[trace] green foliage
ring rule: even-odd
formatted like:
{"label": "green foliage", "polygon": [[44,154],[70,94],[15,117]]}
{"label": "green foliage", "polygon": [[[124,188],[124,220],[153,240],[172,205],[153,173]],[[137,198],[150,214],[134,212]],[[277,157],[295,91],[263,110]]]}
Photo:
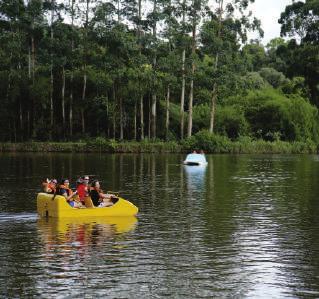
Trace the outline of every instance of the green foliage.
{"label": "green foliage", "polygon": [[281,88],[284,93],[288,95],[298,95],[304,98],[310,98],[310,93],[309,89],[306,84],[305,79],[304,77],[295,77],[291,79],[293,80],[288,80]]}
{"label": "green foliage", "polygon": [[198,150],[204,150],[205,152],[214,153],[227,153],[231,152],[231,141],[227,137],[213,134],[206,130],[203,130],[186,139],[182,142],[183,147],[187,150],[189,151]]}
{"label": "green foliage", "polygon": [[257,72],[250,72],[243,76],[242,79],[242,88],[245,90],[253,90],[266,88],[268,85],[267,81]]}
{"label": "green foliage", "polygon": [[13,143],[0,143],[0,152],[96,152],[119,153],[175,153],[192,151],[195,149],[200,150],[205,149],[206,153],[230,153],[237,154],[262,153],[273,154],[281,153],[290,154],[296,154],[317,153],[317,148],[316,144],[310,141],[304,142],[291,142],[277,141],[273,142],[262,140],[255,140],[249,137],[241,137],[235,142],[230,141],[227,137],[211,134],[206,131],[202,131],[185,140],[180,144],[174,142],[150,141],[146,140],[142,142],[120,142],[113,140],[102,139],[96,140],[87,140],[87,142],[63,142],[65,143],[41,142]]}
{"label": "green foliage", "polygon": [[216,115],[216,131],[220,134],[224,135],[233,140],[237,139],[240,136],[246,135],[248,132],[248,123],[246,119],[243,111],[244,110],[237,106],[222,106],[218,108]]}
{"label": "green foliage", "polygon": [[[233,140],[239,137],[248,133],[248,124],[245,118],[244,111],[241,107],[234,105],[230,105],[224,106],[218,105],[216,111],[215,133],[226,136]],[[194,125],[195,131],[199,131],[207,127],[207,123],[209,122],[210,113],[210,109],[209,105],[205,104],[206,105],[198,105],[194,107],[193,116]]]}
{"label": "green foliage", "polygon": [[251,92],[247,97],[248,104],[245,110],[245,115],[250,125],[253,136],[273,141],[280,137],[281,140],[294,141],[304,141],[311,140],[318,142],[319,131],[318,120],[318,110],[301,97],[296,95],[288,97],[278,91],[270,89],[266,89],[258,92]]}
{"label": "green foliage", "polygon": [[248,71],[253,72],[255,72],[259,70],[265,64],[266,60],[266,55],[264,47],[258,43],[251,43],[253,44],[245,45],[243,48],[242,54],[244,59],[247,66]]}
{"label": "green foliage", "polygon": [[[82,3],[78,0],[63,4],[55,2],[35,0],[26,1],[4,0],[0,4],[0,97],[2,101],[0,124],[2,128],[0,141],[47,141],[86,140],[78,147],[82,150],[149,152],[176,151],[181,149],[177,142],[181,126],[181,108],[184,112],[184,130],[188,125],[190,93],[193,89],[193,131],[196,135],[184,141],[187,149],[199,146],[213,152],[274,151],[278,149],[288,153],[292,149],[282,141],[296,142],[297,151],[303,151],[302,144],[318,143],[319,70],[318,1],[309,0],[288,5],[281,16],[282,34],[288,36],[299,35],[299,41],[275,38],[265,47],[257,41],[247,42],[247,29],[260,30],[260,22],[252,18],[247,9],[252,0],[214,1],[210,4],[205,0],[179,2],[162,0],[142,2],[137,0]],[[216,103],[214,130],[215,136],[205,131],[210,127],[212,102]],[[64,144],[49,143],[48,150],[64,150]],[[180,107],[182,86],[185,77],[185,98],[184,107]],[[26,150],[32,150],[39,146],[27,143]],[[123,140],[146,140],[141,142],[117,142]],[[65,145],[68,152],[75,150],[73,146]],[[152,10],[146,15],[142,13],[146,7]],[[156,138],[173,141],[165,144]],[[166,118],[168,114],[169,126],[166,130]],[[166,107],[168,93],[170,106]],[[182,53],[186,55],[182,66]],[[152,134],[153,124],[157,134]],[[137,11],[141,4],[141,14]],[[196,36],[190,35],[193,29]]]}
{"label": "green foliage", "polygon": [[284,74],[272,68],[262,68],[259,72],[262,78],[272,86],[275,88],[277,88],[283,85],[288,83],[288,81]]}
{"label": "green foliage", "polygon": [[272,154],[281,153],[291,154],[312,153],[317,153],[317,147],[315,143],[311,141],[301,142],[295,142],[291,143],[277,140],[273,142],[267,141],[260,139],[255,140],[249,137],[240,137],[237,141],[233,142],[225,136],[216,135],[204,130],[187,139],[182,142],[183,148],[188,151],[199,150],[203,150],[207,153],[231,153],[235,154],[252,153],[268,153]]}

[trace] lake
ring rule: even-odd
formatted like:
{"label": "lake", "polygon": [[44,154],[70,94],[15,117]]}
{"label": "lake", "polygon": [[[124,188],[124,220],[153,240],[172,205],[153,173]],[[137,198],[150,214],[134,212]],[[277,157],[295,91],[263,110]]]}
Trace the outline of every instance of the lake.
{"label": "lake", "polygon": [[[183,156],[172,154],[155,155],[111,154],[14,153],[2,153],[0,157],[0,245],[0,298],[38,297],[49,298],[222,298],[230,297],[247,298],[319,298],[319,157],[311,155],[207,155],[208,167],[182,166]],[[74,187],[75,178],[85,173],[99,179],[104,190],[120,191],[121,195],[138,206],[140,211],[137,217],[87,220],[83,219],[67,220],[39,219],[36,212],[36,195],[41,189],[41,182],[46,178],[69,178]]]}

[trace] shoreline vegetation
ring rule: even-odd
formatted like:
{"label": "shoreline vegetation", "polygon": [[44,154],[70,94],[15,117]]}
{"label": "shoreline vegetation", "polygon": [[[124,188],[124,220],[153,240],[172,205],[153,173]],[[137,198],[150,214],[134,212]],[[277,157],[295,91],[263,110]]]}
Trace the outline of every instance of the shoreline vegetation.
{"label": "shoreline vegetation", "polygon": [[209,134],[201,132],[193,136],[182,141],[164,141],[158,140],[154,141],[150,140],[136,141],[118,141],[111,139],[107,139],[100,137],[93,139],[77,141],[77,142],[31,142],[14,143],[6,142],[0,143],[0,152],[53,152],[76,153],[93,153],[97,152],[110,153],[186,153],[195,150],[203,150],[208,154],[301,154],[313,154],[318,153],[318,147],[313,141],[301,142],[289,142],[277,140],[275,141],[267,141],[260,139],[256,140],[249,137],[242,137],[235,141],[233,141],[224,136]]}

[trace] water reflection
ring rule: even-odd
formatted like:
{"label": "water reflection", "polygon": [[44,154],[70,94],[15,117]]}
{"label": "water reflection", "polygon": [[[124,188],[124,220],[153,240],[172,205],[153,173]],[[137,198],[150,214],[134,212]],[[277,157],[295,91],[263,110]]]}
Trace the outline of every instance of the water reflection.
{"label": "water reflection", "polygon": [[66,219],[44,218],[38,219],[37,224],[38,230],[45,248],[45,253],[50,256],[57,247],[67,249],[78,247],[84,255],[89,249],[89,248],[101,245],[107,241],[113,239],[118,239],[122,237],[122,235],[131,231],[136,227],[137,221],[136,217],[102,217],[93,219],[85,218]]}
{"label": "water reflection", "polygon": [[187,186],[189,191],[201,191],[205,189],[205,180],[207,165],[192,166],[188,165],[183,165],[183,167],[186,173],[187,177]]}
{"label": "water reflection", "polygon": [[[0,198],[2,203],[0,209],[0,298],[26,297],[63,298],[145,298],[234,298],[303,298],[319,298],[319,186],[318,182],[319,164],[313,156],[219,155],[207,155],[208,164],[206,168],[186,167],[181,164],[183,155],[100,155],[21,154],[15,155],[0,155]],[[122,190],[124,198],[132,200],[140,209],[138,226],[136,219],[105,219],[47,220],[36,219],[35,195],[43,177],[76,176],[83,173],[97,174],[105,187],[115,191]]]}

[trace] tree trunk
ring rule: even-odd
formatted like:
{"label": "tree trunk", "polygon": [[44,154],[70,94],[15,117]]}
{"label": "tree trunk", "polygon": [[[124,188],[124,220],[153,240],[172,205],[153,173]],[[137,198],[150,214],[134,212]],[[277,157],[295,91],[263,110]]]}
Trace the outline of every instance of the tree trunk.
{"label": "tree trunk", "polygon": [[[151,116],[152,130],[152,137],[155,141],[156,137],[156,123],[157,117],[156,113],[157,99],[156,91],[153,91],[152,98]],[[155,20],[153,26],[153,37],[154,43],[156,43],[157,35],[157,20]],[[155,73],[157,62],[157,58],[156,49],[154,49],[153,65],[153,69]],[[157,0],[153,0],[153,14],[156,15],[157,13]]]}
{"label": "tree trunk", "polygon": [[[186,52],[185,45],[183,46],[182,57],[182,64],[181,68],[182,72],[182,86],[180,102],[180,135],[181,141],[184,137],[184,114],[185,94],[185,75],[185,68]],[[182,13],[182,26],[184,27],[185,26],[186,6],[186,0],[183,0]],[[182,31],[183,36],[184,38],[185,32],[183,27],[183,33]]]}
{"label": "tree trunk", "polygon": [[[31,46],[32,68],[32,84],[36,83],[35,82],[35,44],[33,34],[31,37]],[[35,136],[35,105],[34,98],[32,98],[31,103],[31,131],[30,133],[32,138],[36,137]]]}
{"label": "tree trunk", "polygon": [[169,133],[169,114],[170,98],[170,86],[169,84],[167,88],[166,105],[166,120],[165,124],[166,130],[166,140],[168,140],[169,136],[168,137]]}
{"label": "tree trunk", "polygon": [[209,132],[212,133],[214,132],[214,125],[215,117],[216,103],[217,91],[216,93],[217,84],[214,84],[211,100],[211,104],[210,119],[210,127]]}
{"label": "tree trunk", "polygon": [[138,0],[138,36],[139,50],[140,57],[141,55],[142,46],[141,41],[142,43],[141,38],[141,23],[142,11],[141,13],[142,7],[142,0]]}
{"label": "tree trunk", "polygon": [[[215,119],[216,103],[218,90],[218,86],[216,80],[214,81],[213,88],[211,98],[211,104],[210,119],[210,123],[209,132],[212,133],[214,132],[214,123]],[[219,40],[221,36],[222,22],[223,8],[224,0],[220,0],[219,5],[218,24],[218,38]],[[215,72],[216,72],[218,68],[219,56],[219,49],[216,54],[215,60],[215,64],[214,68]]]}
{"label": "tree trunk", "polygon": [[65,68],[63,65],[62,70],[62,81],[61,98],[62,114],[62,119],[63,133],[65,136],[65,122],[66,124],[65,117]]}
{"label": "tree trunk", "polygon": [[81,122],[82,134],[85,134],[85,120],[84,113],[84,109],[82,106],[80,110],[81,116]]}
{"label": "tree trunk", "polygon": [[[19,139],[21,142],[23,139],[23,119],[22,104],[22,100],[20,95],[19,100],[19,129],[18,127],[19,134],[18,134],[20,138]],[[18,80],[21,81],[21,57],[19,53],[18,71]]]}
{"label": "tree trunk", "polygon": [[149,105],[148,110],[148,139],[151,139],[151,97],[149,94],[148,99],[148,107]]}
{"label": "tree trunk", "polygon": [[152,138],[155,139],[156,139],[156,110],[157,98],[156,94],[152,94],[152,98],[151,113],[151,118]]}
{"label": "tree trunk", "polygon": [[22,135],[23,127],[23,119],[22,104],[21,99],[20,97],[19,106],[19,117],[20,127],[21,133]]}
{"label": "tree trunk", "polygon": [[[138,35],[139,51],[139,55],[141,60],[142,50],[142,41],[141,36],[142,32],[141,27],[142,9],[142,0],[138,0]],[[140,98],[140,129],[141,131],[140,136],[141,140],[144,140],[144,113],[143,108],[144,110],[143,104],[144,96],[143,98],[141,87],[140,89],[140,93],[141,91]]]}
{"label": "tree trunk", "polygon": [[[189,97],[188,118],[188,124],[187,137],[190,137],[192,134],[192,124],[193,106],[193,96],[194,84],[194,80],[192,77],[190,84],[190,93]],[[195,68],[194,63],[193,61],[192,63],[192,75],[194,75]]]}
{"label": "tree trunk", "polygon": [[117,21],[119,25],[120,23],[120,0],[117,0]]}
{"label": "tree trunk", "polygon": [[71,71],[70,86],[70,95],[69,112],[69,130],[70,136],[72,139],[73,133],[73,71]]}
{"label": "tree trunk", "polygon": [[192,134],[192,127],[193,105],[194,85],[195,66],[195,62],[196,38],[196,24],[197,20],[195,14],[193,18],[192,39],[192,69],[190,87],[189,103],[188,108],[189,111],[188,116],[188,126],[187,135],[189,138]]}
{"label": "tree trunk", "polygon": [[31,55],[32,59],[31,63],[32,67],[32,82],[34,85],[35,75],[35,44],[33,34],[31,37]]}
{"label": "tree trunk", "polygon": [[70,138],[72,138],[73,134],[73,76],[74,78],[73,71],[73,62],[74,42],[74,8],[75,0],[71,0],[71,28],[72,32],[71,43],[71,67],[70,89],[70,95],[69,114],[69,128]]}
{"label": "tree trunk", "polygon": [[113,139],[116,139],[116,118],[114,113],[113,116]]}
{"label": "tree trunk", "polygon": [[27,138],[30,138],[31,132],[30,116],[30,110],[28,110],[27,113]]}
{"label": "tree trunk", "polygon": [[50,98],[50,140],[52,140],[53,126],[54,107],[53,106],[53,86],[54,82],[53,73],[53,40],[54,34],[53,30],[54,12],[54,0],[51,0],[51,17],[50,40],[51,44],[50,55]]}
{"label": "tree trunk", "polygon": [[81,106],[81,116],[82,130],[82,134],[85,134],[85,124],[84,109],[86,98],[87,77],[87,43],[88,37],[87,39],[88,31],[89,12],[89,8],[90,0],[86,0],[85,22],[84,27],[84,64],[83,69],[84,73],[83,80],[82,101]]}
{"label": "tree trunk", "polygon": [[[8,77],[8,82],[6,94],[6,98],[5,101],[9,104],[12,97],[11,94],[11,84],[12,68],[11,64],[12,62],[12,55],[13,57],[11,50],[10,52],[10,59],[9,57],[10,63],[10,67]],[[9,130],[10,132],[10,140],[12,140],[11,129]],[[9,125],[11,128],[11,121],[9,121]],[[11,117],[10,118],[11,120]],[[14,120],[13,121],[14,123]]]}
{"label": "tree trunk", "polygon": [[137,109],[136,104],[135,102],[134,109],[134,122],[133,120],[134,124],[133,124],[134,126],[134,139],[136,142],[137,138]]}
{"label": "tree trunk", "polygon": [[52,140],[53,123],[53,117],[54,113],[53,106],[53,71],[52,66],[51,64],[50,77],[50,140]]}
{"label": "tree trunk", "polygon": [[119,102],[120,118],[120,140],[123,140],[124,133],[123,126],[124,128],[123,123],[123,102],[122,97],[119,98]]}
{"label": "tree trunk", "polygon": [[109,132],[110,134],[109,125],[109,104],[108,93],[106,90],[106,135],[108,139],[109,137]]}
{"label": "tree trunk", "polygon": [[185,65],[186,53],[185,49],[183,49],[182,58],[182,86],[180,104],[180,134],[182,140],[184,136],[184,112],[185,94]]}
{"label": "tree trunk", "polygon": [[82,134],[86,133],[85,132],[85,125],[84,112],[84,108],[83,106],[85,105],[86,91],[87,79],[86,68],[86,64],[84,67],[85,71],[83,79],[83,84],[82,97],[81,114],[82,131]]}
{"label": "tree trunk", "polygon": [[32,70],[31,63],[32,59],[31,58],[31,53],[30,46],[28,46],[28,78],[31,79],[31,68]]}
{"label": "tree trunk", "polygon": [[116,137],[116,98],[115,87],[113,84],[113,101],[114,105],[113,112],[113,139],[117,138]]}
{"label": "tree trunk", "polygon": [[14,141],[16,144],[17,140],[17,133],[16,126],[15,117],[12,117],[13,130],[14,136]]}
{"label": "tree trunk", "polygon": [[140,122],[141,136],[141,140],[144,140],[144,113],[143,108],[144,110],[143,103],[143,95],[141,95],[140,98]]}

